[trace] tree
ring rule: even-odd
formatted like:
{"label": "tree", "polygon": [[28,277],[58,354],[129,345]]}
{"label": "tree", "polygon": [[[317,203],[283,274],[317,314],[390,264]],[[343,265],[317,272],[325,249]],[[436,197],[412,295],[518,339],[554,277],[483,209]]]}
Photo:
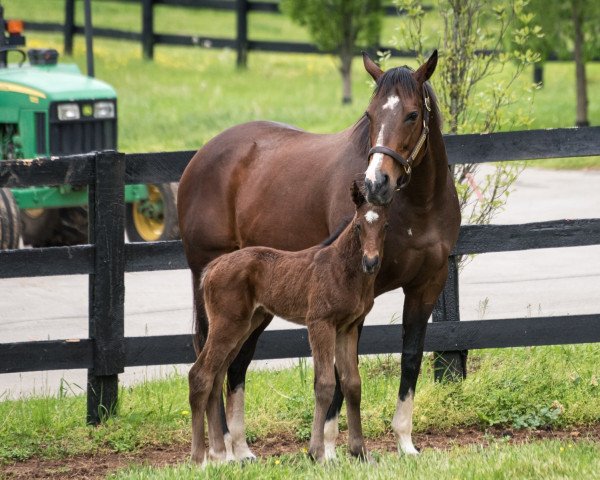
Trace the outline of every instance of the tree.
{"label": "tree", "polygon": [[382,9],[381,0],[283,0],[281,5],[282,11],[290,16],[295,22],[307,27],[311,37],[320,50],[336,52],[339,56],[340,64],[339,68],[343,83],[343,103],[352,103],[351,68],[353,57],[358,47],[370,47],[378,44],[381,26]]}
{"label": "tree", "polygon": [[[573,58],[575,62],[577,103],[576,110],[576,126],[589,126],[588,112],[587,81],[585,63],[598,55],[600,47],[600,3],[596,0],[569,0],[558,2],[539,0],[532,0],[525,8],[528,13],[526,19],[535,18],[535,22],[539,24],[544,33],[543,37],[536,39],[534,46],[540,53],[543,61],[553,57],[568,60]],[[528,28],[526,24],[519,28]]]}
{"label": "tree", "polygon": [[[530,121],[527,114],[520,111],[509,113],[506,107],[514,103],[518,86],[517,80],[525,68],[539,60],[539,55],[527,47],[529,38],[542,34],[537,27],[531,25],[527,30],[513,28],[517,23],[526,23],[524,8],[526,0],[500,0],[492,2],[484,0],[438,0],[433,13],[441,16],[442,24],[436,46],[440,52],[440,62],[433,80],[439,99],[440,107],[448,125],[448,133],[488,133],[504,128],[518,126],[527,126]],[[513,162],[495,164],[493,171],[485,175],[478,185],[475,181],[478,164],[456,165],[453,171],[461,206],[463,221],[470,224],[485,224],[490,222],[493,216],[505,203],[512,185],[522,167]],[[422,2],[418,0],[400,0],[398,7],[405,10],[399,36],[405,43],[400,46],[416,51],[420,61],[424,58],[426,38],[423,33],[423,21],[425,13]],[[513,43],[517,46],[508,52],[501,52],[509,34],[513,36]],[[518,93],[531,99],[531,90]],[[512,71],[507,72],[505,67],[510,64],[514,65]]]}

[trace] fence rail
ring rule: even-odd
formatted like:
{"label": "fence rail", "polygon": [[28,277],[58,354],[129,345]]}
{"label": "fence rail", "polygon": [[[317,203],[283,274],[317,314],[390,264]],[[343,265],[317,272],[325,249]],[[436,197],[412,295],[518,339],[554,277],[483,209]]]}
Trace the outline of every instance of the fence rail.
{"label": "fence rail", "polygon": [[[141,42],[143,57],[151,59],[154,55],[154,46],[159,45],[195,46],[205,48],[231,48],[237,51],[237,65],[246,66],[248,52],[253,51],[287,52],[296,53],[325,53],[312,44],[304,42],[253,40],[248,38],[248,15],[253,12],[260,12],[280,15],[279,1],[221,0],[106,0],[118,2],[141,4],[141,32],[99,27],[93,27],[94,36],[116,39],[123,39]],[[197,35],[186,35],[156,32],[154,26],[154,7],[159,5],[203,9],[221,10],[235,12],[236,16],[236,38],[226,38]],[[84,35],[84,27],[75,23],[76,0],[65,0],[65,23],[26,21],[25,28],[33,31],[62,32],[64,36],[64,53],[71,55],[73,51],[73,43],[75,35]],[[414,57],[416,53],[389,47],[374,47],[370,49],[374,52],[379,48],[389,51],[392,56]],[[403,12],[393,5],[387,5],[382,8],[384,16],[400,16]],[[424,10],[430,10],[431,6],[426,6]]]}
{"label": "fence rail", "polygon": [[[191,335],[124,337],[124,273],[129,272],[180,269],[187,268],[181,241],[124,244],[124,185],[130,183],[161,183],[178,181],[194,151],[138,154],[128,154],[106,151],[89,154],[55,158],[0,162],[0,189],[50,184],[89,185],[90,244],[68,247],[0,251],[0,278],[87,274],[90,278],[89,318],[90,338],[0,344],[0,373],[83,368],[88,370],[88,422],[97,424],[105,411],[109,412],[116,406],[118,375],[127,366],[190,363],[194,358]],[[450,263],[449,279],[434,311],[434,322],[428,328],[425,347],[428,351],[444,352],[444,362],[456,375],[464,376],[467,349],[600,342],[600,314],[460,322],[456,255],[600,244],[600,218],[529,223],[520,225],[463,226]],[[600,155],[600,127],[577,128],[445,137],[450,163],[455,164],[593,155]],[[310,354],[305,329],[266,331],[259,341],[255,359],[268,359],[306,356]],[[364,327],[360,348],[360,354],[397,353],[401,351],[401,324]]]}

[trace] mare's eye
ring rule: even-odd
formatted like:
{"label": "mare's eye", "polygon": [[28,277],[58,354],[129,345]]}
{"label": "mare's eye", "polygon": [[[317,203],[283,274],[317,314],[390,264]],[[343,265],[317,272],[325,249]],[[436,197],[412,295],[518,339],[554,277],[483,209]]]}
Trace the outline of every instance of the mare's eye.
{"label": "mare's eye", "polygon": [[408,122],[415,122],[418,117],[418,112],[414,111],[413,111],[406,116],[405,121]]}

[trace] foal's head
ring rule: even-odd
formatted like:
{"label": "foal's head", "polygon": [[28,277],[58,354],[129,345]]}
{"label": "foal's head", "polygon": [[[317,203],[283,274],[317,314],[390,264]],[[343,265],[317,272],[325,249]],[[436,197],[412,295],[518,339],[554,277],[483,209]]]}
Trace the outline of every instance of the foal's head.
{"label": "foal's head", "polygon": [[352,199],[356,206],[356,214],[353,219],[352,226],[354,234],[358,235],[362,249],[362,268],[365,273],[373,274],[377,272],[381,263],[385,234],[388,227],[387,216],[387,208],[380,206],[367,203],[366,199],[355,182],[352,184]]}
{"label": "foal's head", "polygon": [[394,68],[384,72],[364,53],[363,58],[365,68],[377,84],[373,97],[365,113],[370,123],[369,129],[370,141],[369,164],[365,174],[365,184],[368,202],[380,205],[391,203],[395,189],[409,181],[412,169],[420,163],[426,150],[430,104],[431,100],[425,83],[431,76],[436,68],[438,56],[436,50],[427,61],[415,71],[407,67]]}

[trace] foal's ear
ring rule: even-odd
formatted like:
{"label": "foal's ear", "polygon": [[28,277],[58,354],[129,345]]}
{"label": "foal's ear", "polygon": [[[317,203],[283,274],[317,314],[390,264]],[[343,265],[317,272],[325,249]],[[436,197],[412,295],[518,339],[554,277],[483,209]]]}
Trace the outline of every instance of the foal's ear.
{"label": "foal's ear", "polygon": [[434,72],[436,68],[438,59],[438,52],[436,48],[425,63],[418,68],[414,75],[416,81],[422,84],[430,78]]}
{"label": "foal's ear", "polygon": [[366,199],[360,189],[356,182],[357,181],[354,181],[351,188],[352,198],[353,201],[356,206],[357,209],[361,207],[365,202],[366,204]]}
{"label": "foal's ear", "polygon": [[367,53],[363,51],[362,53],[363,57],[363,63],[366,70],[371,76],[376,83],[378,80],[384,72],[370,57]]}

